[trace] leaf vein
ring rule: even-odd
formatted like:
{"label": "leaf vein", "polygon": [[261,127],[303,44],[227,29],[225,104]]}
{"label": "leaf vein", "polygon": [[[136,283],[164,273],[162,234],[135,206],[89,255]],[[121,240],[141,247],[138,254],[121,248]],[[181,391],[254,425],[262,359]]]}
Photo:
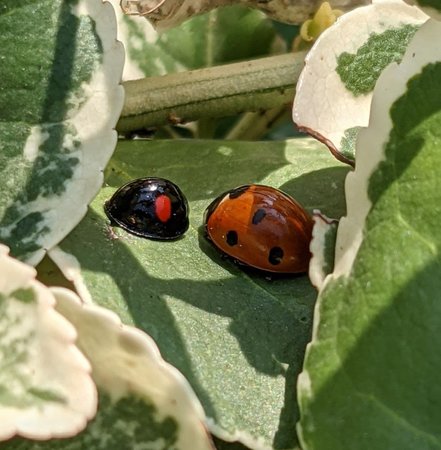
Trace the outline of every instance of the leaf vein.
{"label": "leaf vein", "polygon": [[388,415],[395,419],[398,423],[412,432],[420,435],[424,437],[441,449],[441,444],[437,438],[433,435],[419,428],[411,423],[403,416],[399,414],[388,406],[377,397],[375,395],[359,391],[357,393],[358,396],[363,397],[370,401],[376,405],[384,412]]}

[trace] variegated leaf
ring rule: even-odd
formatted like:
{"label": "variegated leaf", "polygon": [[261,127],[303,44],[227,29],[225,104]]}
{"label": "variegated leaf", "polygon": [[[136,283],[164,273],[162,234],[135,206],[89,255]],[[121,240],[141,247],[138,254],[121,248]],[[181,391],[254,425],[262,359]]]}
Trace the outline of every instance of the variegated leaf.
{"label": "variegated leaf", "polygon": [[122,107],[123,91],[119,84],[123,61],[123,49],[116,39],[116,23],[111,5],[100,0],[3,0],[0,6],[0,127],[0,184],[2,195],[0,202],[0,241],[8,244],[13,255],[32,264],[41,260],[46,250],[58,243],[83,217],[90,202],[102,184],[102,172],[115,147],[117,133],[113,130]]}
{"label": "variegated leaf", "polygon": [[432,44],[441,40],[441,23],[431,19],[415,34],[400,64],[392,64],[382,73],[374,90],[369,127],[362,131],[357,142],[357,163],[355,171],[349,174],[346,181],[347,217],[342,218],[338,229],[334,272],[327,277],[318,298],[312,343],[308,347],[303,371],[299,378],[300,434],[303,449],[331,450],[343,448],[362,450],[381,448],[393,450],[438,449],[441,445],[440,423],[441,419],[439,377],[441,366],[438,350],[440,346],[441,236],[439,222],[441,211],[441,47]]}
{"label": "variegated leaf", "polygon": [[64,317],[55,311],[55,299],[49,289],[35,280],[36,270],[9,256],[7,247],[0,245],[0,441],[18,435],[34,439],[48,439],[54,437],[66,437],[74,435],[81,431],[95,414],[97,402],[96,390],[90,374],[90,365],[83,355],[74,344],[76,337],[75,329]]}
{"label": "variegated leaf", "polygon": [[373,89],[378,78],[384,68],[391,62],[400,60],[410,40],[420,25],[427,20],[427,16],[418,8],[409,6],[399,0],[377,2],[369,6],[357,9],[339,18],[336,23],[322,34],[307,56],[304,69],[299,79],[293,109],[293,119],[299,128],[309,133],[325,143],[338,159],[353,165],[355,160],[355,141],[360,128],[367,126]]}

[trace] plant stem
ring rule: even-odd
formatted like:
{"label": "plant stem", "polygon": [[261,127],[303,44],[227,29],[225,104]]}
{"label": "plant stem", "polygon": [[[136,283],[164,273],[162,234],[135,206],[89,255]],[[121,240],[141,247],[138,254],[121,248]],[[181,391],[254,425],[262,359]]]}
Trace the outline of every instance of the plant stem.
{"label": "plant stem", "polygon": [[285,118],[290,117],[290,111],[285,104],[265,111],[253,112],[245,113],[242,117],[229,132],[225,137],[226,140],[257,140],[262,138],[271,128],[274,125]]}
{"label": "plant stem", "polygon": [[123,133],[141,129],[186,122],[209,117],[213,118],[227,116],[249,111],[262,111],[293,102],[296,82],[303,66],[305,52],[280,55],[249,61],[157,77],[152,77],[123,83],[127,95],[121,116],[116,129]]}
{"label": "plant stem", "polygon": [[259,114],[258,112],[245,112],[239,119],[226,135],[225,138],[227,140],[240,140],[244,134],[254,125],[257,118]]}

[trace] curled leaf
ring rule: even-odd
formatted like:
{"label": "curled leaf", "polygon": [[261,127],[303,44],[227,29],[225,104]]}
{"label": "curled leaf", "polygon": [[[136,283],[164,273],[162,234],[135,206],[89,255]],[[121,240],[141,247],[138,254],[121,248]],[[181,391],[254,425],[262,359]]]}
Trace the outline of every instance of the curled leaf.
{"label": "curled leaf", "polygon": [[336,23],[321,34],[306,58],[305,66],[298,80],[293,110],[293,119],[297,126],[326,144],[336,158],[353,166],[355,159],[355,142],[358,131],[368,123],[373,88],[380,74],[389,63],[400,60],[409,42],[421,24],[427,20],[427,16],[418,8],[409,6],[400,1],[387,1],[376,3],[350,12],[339,18]]}
{"label": "curled leaf", "polygon": [[[67,318],[78,330],[78,344],[91,363],[93,371],[93,377],[104,399],[104,409],[115,410],[108,415],[126,422],[126,428],[137,428],[150,427],[148,433],[128,434],[123,444],[126,448],[135,446],[155,442],[162,440],[177,449],[209,450],[213,448],[209,435],[204,425],[205,417],[202,407],[187,381],[178,370],[163,360],[156,345],[150,337],[136,328],[122,325],[117,315],[99,306],[82,304],[72,292],[63,288],[51,288],[57,300],[57,310]],[[142,415],[134,416],[123,414],[125,409],[133,409],[147,415],[153,410],[157,420],[144,425]]]}
{"label": "curled leaf", "polygon": [[68,437],[76,434],[83,429],[96,412],[97,398],[95,386],[90,376],[90,365],[75,345],[76,333],[71,324],[61,315],[54,310],[55,300],[50,290],[35,280],[36,273],[34,269],[8,256],[8,248],[0,244],[0,271],[2,275],[0,285],[0,440],[5,440],[17,435],[33,439],[47,439],[55,437]]}

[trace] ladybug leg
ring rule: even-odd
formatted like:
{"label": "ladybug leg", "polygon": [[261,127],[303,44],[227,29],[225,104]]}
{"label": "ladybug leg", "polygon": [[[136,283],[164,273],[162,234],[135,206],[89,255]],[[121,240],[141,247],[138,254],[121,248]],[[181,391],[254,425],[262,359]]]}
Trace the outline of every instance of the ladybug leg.
{"label": "ladybug leg", "polygon": [[106,234],[109,240],[119,240],[120,238],[115,232],[113,228],[117,224],[110,222],[110,224],[107,224],[106,227]]}

